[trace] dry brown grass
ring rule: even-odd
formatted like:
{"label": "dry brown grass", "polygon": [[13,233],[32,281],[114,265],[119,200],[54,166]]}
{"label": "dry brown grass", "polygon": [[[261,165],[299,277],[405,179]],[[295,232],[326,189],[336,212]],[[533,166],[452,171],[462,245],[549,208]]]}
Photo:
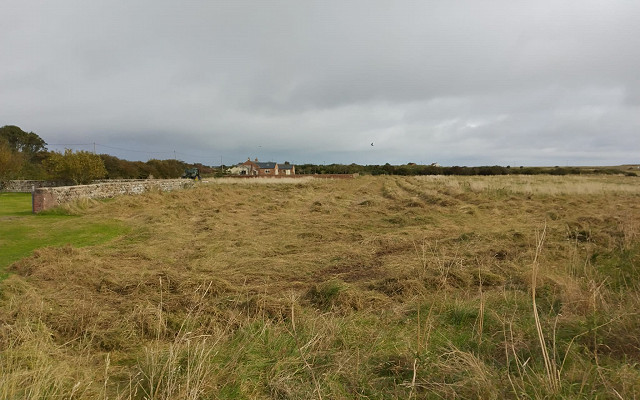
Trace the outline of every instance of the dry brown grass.
{"label": "dry brown grass", "polygon": [[[640,377],[640,358],[638,314],[640,282],[632,272],[618,276],[612,262],[637,263],[640,186],[634,177],[506,177],[363,177],[351,180],[216,180],[185,191],[144,195],[70,206],[82,218],[115,218],[132,228],[129,233],[103,245],[78,249],[71,247],[41,249],[10,267],[11,276],[0,284],[0,351],[0,393],[5,398],[354,398],[361,396],[380,398],[426,397],[429,392],[447,398],[462,397],[483,398],[600,395],[638,395],[640,387],[628,380]],[[537,249],[536,233],[546,225],[545,246]],[[592,362],[584,354],[598,355],[598,365]],[[531,261],[536,260],[536,277],[531,275]]]}

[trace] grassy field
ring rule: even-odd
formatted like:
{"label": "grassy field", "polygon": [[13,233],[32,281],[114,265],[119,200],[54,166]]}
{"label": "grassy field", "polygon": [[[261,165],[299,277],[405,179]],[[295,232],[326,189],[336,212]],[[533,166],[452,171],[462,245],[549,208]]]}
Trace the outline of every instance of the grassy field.
{"label": "grassy field", "polygon": [[538,176],[432,177],[363,177],[351,180],[216,180],[189,190],[118,198],[109,202],[88,202],[70,206],[49,217],[20,214],[20,206],[1,211],[3,241],[14,221],[57,237],[88,232],[96,222],[118,228],[94,243],[81,242],[26,251],[7,268],[9,275],[0,286],[0,398],[146,399],[361,398],[379,399],[432,398],[640,398],[640,179],[620,176]]}
{"label": "grassy field", "polygon": [[80,218],[71,215],[67,212],[59,210],[52,212],[33,215],[31,205],[31,193],[0,193],[0,276],[4,276],[4,268],[11,263],[30,254],[35,249],[47,246],[59,246],[68,245],[76,247],[90,246],[104,242],[123,233],[127,229],[116,220],[107,220],[98,217]]}

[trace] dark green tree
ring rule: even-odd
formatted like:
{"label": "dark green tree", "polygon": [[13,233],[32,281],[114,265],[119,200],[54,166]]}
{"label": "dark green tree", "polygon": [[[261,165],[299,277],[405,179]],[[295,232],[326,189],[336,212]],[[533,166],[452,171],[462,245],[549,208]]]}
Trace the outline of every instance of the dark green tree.
{"label": "dark green tree", "polygon": [[0,188],[2,188],[6,181],[14,179],[19,175],[24,163],[24,159],[23,155],[12,150],[7,141],[0,137]]}
{"label": "dark green tree", "polygon": [[47,143],[39,136],[32,132],[26,132],[17,126],[7,125],[0,128],[0,138],[3,138],[8,144],[13,151],[24,154],[28,160],[35,161],[42,153],[46,152],[46,147]]}

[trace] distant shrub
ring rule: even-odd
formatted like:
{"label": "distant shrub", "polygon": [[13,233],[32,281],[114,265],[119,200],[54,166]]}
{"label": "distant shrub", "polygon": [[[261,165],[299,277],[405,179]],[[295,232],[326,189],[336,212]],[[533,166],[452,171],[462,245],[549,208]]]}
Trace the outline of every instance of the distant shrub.
{"label": "distant shrub", "polygon": [[103,161],[98,155],[85,151],[79,151],[75,152],[70,149],[66,149],[64,154],[57,152],[50,152],[44,163],[45,167],[54,179],[73,181],[76,184],[86,184],[96,179],[105,177],[108,174]]}

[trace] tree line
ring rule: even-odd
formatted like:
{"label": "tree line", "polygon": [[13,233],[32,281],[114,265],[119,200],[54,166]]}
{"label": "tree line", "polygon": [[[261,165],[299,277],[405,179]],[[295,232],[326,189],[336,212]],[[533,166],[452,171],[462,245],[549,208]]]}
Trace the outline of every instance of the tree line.
{"label": "tree line", "polygon": [[56,180],[73,184],[85,184],[97,179],[139,179],[162,178],[178,178],[184,173],[185,169],[195,167],[200,169],[201,174],[212,174],[216,171],[210,167],[200,164],[191,164],[178,160],[169,159],[163,160],[152,159],[146,162],[123,160],[109,154],[96,154],[85,151],[74,151],[68,148],[63,152],[47,151],[47,143],[38,135],[32,132],[26,132],[16,126],[8,125],[0,128],[0,188],[4,182],[15,179]]}
{"label": "tree line", "polygon": [[463,176],[480,175],[486,176],[491,175],[533,175],[544,174],[555,175],[588,174],[596,173],[601,174],[624,174],[630,176],[637,176],[634,171],[623,171],[613,168],[593,168],[563,167],[558,166],[552,167],[538,167],[484,166],[476,166],[472,167],[462,166],[446,166],[409,164],[401,165],[392,165],[388,163],[383,165],[333,164],[324,165],[308,164],[296,165],[296,174],[353,174],[357,173],[363,175],[395,175],[408,176],[431,175],[459,175]]}
{"label": "tree line", "polygon": [[[189,164],[179,160],[169,159],[164,160],[152,159],[145,162],[124,160],[108,154],[96,154],[85,151],[74,151],[67,149],[63,152],[50,151],[46,149],[47,144],[41,137],[32,132],[26,132],[16,126],[8,125],[0,128],[0,188],[5,181],[16,179],[57,180],[75,184],[85,184],[97,179],[126,179],[179,178],[187,168],[198,168],[203,176],[223,175],[224,167],[217,169],[197,163]],[[559,175],[596,173],[605,174],[622,174],[636,176],[636,172],[601,168],[590,169],[571,167],[541,167],[479,166],[475,167],[457,166],[444,167],[435,165],[420,165],[412,163],[404,165],[362,165],[353,164],[331,164],[327,165],[309,164],[296,165],[296,174],[349,174],[376,175],[402,175],[406,176],[425,175],[509,175],[513,174],[530,175],[542,174]]]}

